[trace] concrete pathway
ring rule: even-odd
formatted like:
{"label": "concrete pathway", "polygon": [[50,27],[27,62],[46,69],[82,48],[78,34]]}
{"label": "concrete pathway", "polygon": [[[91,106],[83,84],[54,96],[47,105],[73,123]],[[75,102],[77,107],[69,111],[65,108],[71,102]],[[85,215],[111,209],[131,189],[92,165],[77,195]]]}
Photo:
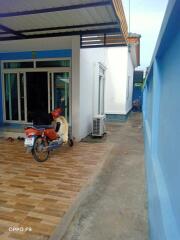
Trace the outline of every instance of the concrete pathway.
{"label": "concrete pathway", "polygon": [[113,148],[110,154],[107,155],[107,160],[103,167],[101,172],[87,191],[85,196],[81,202],[70,224],[61,238],[64,240],[147,240],[148,238],[147,216],[146,201],[145,179],[144,160],[143,151],[144,151],[141,121],[141,114],[132,114],[128,121],[124,123],[120,123],[108,124],[108,136],[105,142],[113,143]]}

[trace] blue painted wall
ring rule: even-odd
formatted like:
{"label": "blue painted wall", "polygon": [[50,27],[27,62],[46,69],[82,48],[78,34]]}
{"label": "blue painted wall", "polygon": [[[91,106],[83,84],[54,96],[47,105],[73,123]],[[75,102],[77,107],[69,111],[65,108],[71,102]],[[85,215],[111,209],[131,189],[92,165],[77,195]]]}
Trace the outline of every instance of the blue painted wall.
{"label": "blue painted wall", "polygon": [[[0,61],[5,60],[13,60],[30,59],[34,59],[51,58],[56,58],[67,57],[71,57],[72,55],[72,50],[70,49],[67,49],[63,50],[56,50],[40,51],[36,51],[18,52],[0,52]],[[2,93],[2,83],[1,74],[0,76],[0,125],[2,125],[3,121],[3,110]]]}
{"label": "blue painted wall", "polygon": [[143,96],[143,106],[144,128],[145,148],[146,170],[147,179],[148,199],[149,222],[150,228],[150,240],[180,240],[180,194],[179,190],[180,174],[180,89],[180,13],[180,5],[179,0],[170,0],[168,7],[153,57],[150,72],[146,80]]}
{"label": "blue painted wall", "polygon": [[161,92],[159,116],[159,120],[160,128],[159,126],[158,149],[158,155],[159,159],[163,159],[163,163],[161,160],[161,166],[164,173],[165,180],[167,183],[167,187],[169,192],[170,198],[176,219],[179,226],[180,226],[180,191],[177,191],[177,184],[180,180],[180,116],[180,50],[178,52],[177,49],[180,49],[180,32],[179,31],[172,41],[172,46],[166,49],[166,51],[161,58],[160,66],[161,68]]}
{"label": "blue painted wall", "polygon": [[0,73],[0,127],[2,125],[3,121],[3,105],[2,92],[2,88],[1,75],[1,70]]}

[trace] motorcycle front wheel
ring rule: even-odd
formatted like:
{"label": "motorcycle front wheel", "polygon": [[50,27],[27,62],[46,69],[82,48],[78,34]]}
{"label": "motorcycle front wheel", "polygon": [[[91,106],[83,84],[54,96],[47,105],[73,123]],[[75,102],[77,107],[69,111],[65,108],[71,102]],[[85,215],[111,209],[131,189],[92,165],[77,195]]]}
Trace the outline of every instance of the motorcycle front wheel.
{"label": "motorcycle front wheel", "polygon": [[47,140],[42,138],[42,136],[41,138],[40,136],[36,138],[34,144],[34,146],[32,150],[32,154],[35,160],[39,162],[43,162],[47,160],[49,156],[49,152],[48,150],[44,150],[46,146],[47,148],[48,144]]}

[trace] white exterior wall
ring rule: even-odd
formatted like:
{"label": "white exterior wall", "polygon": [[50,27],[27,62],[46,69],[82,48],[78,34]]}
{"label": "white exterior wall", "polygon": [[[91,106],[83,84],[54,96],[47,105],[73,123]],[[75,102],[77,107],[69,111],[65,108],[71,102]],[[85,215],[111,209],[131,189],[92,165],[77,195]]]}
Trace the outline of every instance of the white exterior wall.
{"label": "white exterior wall", "polygon": [[[133,66],[130,55],[127,47],[84,49],[80,49],[80,36],[75,36],[73,37],[63,37],[59,38],[57,37],[51,38],[35,39],[0,42],[0,52],[36,51],[47,50],[72,49],[72,97],[71,101],[72,109],[72,133],[77,141],[86,136],[92,131],[92,120],[94,116],[98,114],[99,69],[99,63],[103,64],[106,68],[105,79],[105,114],[126,114],[131,109],[133,78]],[[129,86],[130,86],[128,95],[127,92],[128,76],[130,76]]]}
{"label": "white exterior wall", "polygon": [[128,72],[127,74],[129,78],[129,81],[127,81],[127,87],[126,102],[126,113],[127,113],[131,110],[132,106],[132,102],[133,88],[133,81],[134,67],[132,61],[131,55],[128,51]]}
{"label": "white exterior wall", "polygon": [[[105,75],[105,114],[127,114],[130,110],[132,106],[133,77],[134,68],[132,62],[131,55],[128,51],[128,47],[116,47],[112,48],[80,49],[80,100],[80,127],[79,125],[80,133],[80,138],[87,136],[92,130],[92,118],[98,114],[98,102],[99,80],[99,63],[103,64],[106,68]],[[129,75],[129,81],[127,80]]]}
{"label": "white exterior wall", "polygon": [[113,48],[108,48],[107,51],[107,67],[106,78],[105,99],[105,113],[108,114],[126,114],[126,87],[127,83],[128,53],[128,48],[126,47],[117,47]]}
{"label": "white exterior wall", "polygon": [[72,37],[52,37],[54,38],[50,38],[32,39],[21,40],[5,41],[1,41],[0,44],[0,52],[14,52],[33,51],[50,50],[67,49],[71,49],[72,47]]}
{"label": "white exterior wall", "polygon": [[81,49],[80,52],[80,132],[81,138],[85,137],[86,136],[90,133],[92,132],[92,120],[94,116],[98,114],[98,99],[99,77],[99,63],[104,64],[102,65],[106,66],[105,59],[106,61],[106,50],[103,48],[95,49]]}
{"label": "white exterior wall", "polygon": [[[108,114],[123,114],[121,115],[127,114],[131,107],[133,84],[133,71],[134,71],[133,67],[130,53],[128,51],[128,47],[116,47],[112,48],[107,48],[107,67],[106,76],[105,99],[105,113]],[[129,88],[128,85],[128,75],[129,77]]]}
{"label": "white exterior wall", "polygon": [[17,40],[3,42],[0,42],[0,52],[15,52],[32,51],[55,50],[68,49],[72,49],[72,81],[71,85],[72,87],[71,92],[72,100],[71,98],[72,120],[72,134],[75,138],[77,140],[81,139],[80,138],[80,37],[78,36],[75,36],[71,37],[63,37],[45,38],[39,39]]}

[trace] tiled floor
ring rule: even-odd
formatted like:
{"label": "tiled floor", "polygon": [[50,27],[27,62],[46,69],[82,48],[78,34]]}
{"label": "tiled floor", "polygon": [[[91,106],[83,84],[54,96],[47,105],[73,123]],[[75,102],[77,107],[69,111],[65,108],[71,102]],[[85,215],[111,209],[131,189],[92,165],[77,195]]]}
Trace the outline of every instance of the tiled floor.
{"label": "tiled floor", "polygon": [[[60,221],[69,208],[79,192],[89,179],[97,170],[104,160],[106,155],[110,150],[112,146],[106,143],[78,143],[72,148],[65,146],[58,150],[53,152],[49,160],[44,163],[39,163],[35,162],[30,154],[26,154],[23,146],[23,142],[18,142],[16,141],[11,143],[5,140],[0,140],[0,240],[5,240],[20,239],[27,240],[48,239],[53,232]],[[20,231],[9,231],[9,227],[21,227]]]}

